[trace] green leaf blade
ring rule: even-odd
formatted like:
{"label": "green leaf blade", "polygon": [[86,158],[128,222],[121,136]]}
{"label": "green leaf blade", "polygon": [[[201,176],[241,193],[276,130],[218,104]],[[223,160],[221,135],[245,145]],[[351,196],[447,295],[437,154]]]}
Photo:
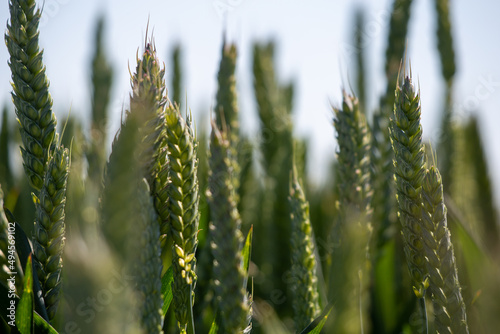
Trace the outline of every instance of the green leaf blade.
{"label": "green leaf blade", "polygon": [[253,226],[251,226],[246,238],[245,243],[242,250],[242,263],[243,269],[246,275],[246,278],[244,282],[244,288],[246,288],[247,284],[249,268],[251,257],[252,244],[253,236]]}
{"label": "green leaf blade", "polygon": [[162,286],[161,291],[163,298],[162,315],[165,316],[168,310],[171,303],[173,297],[172,290],[173,274],[173,270],[172,265],[165,273],[162,278]]}
{"label": "green leaf blade", "polygon": [[58,332],[41,316],[36,312],[34,312],[33,315],[34,321],[34,325],[35,333],[40,334],[58,334]]}
{"label": "green leaf blade", "polygon": [[303,334],[320,334],[322,329],[324,326],[331,311],[333,307],[333,303],[331,302],[330,302],[320,315],[300,333]]}
{"label": "green leaf blade", "polygon": [[21,334],[31,334],[33,327],[33,310],[34,306],[33,287],[32,262],[32,255],[29,255],[25,270],[24,281],[24,290],[18,305],[16,312],[16,325],[18,329]]}

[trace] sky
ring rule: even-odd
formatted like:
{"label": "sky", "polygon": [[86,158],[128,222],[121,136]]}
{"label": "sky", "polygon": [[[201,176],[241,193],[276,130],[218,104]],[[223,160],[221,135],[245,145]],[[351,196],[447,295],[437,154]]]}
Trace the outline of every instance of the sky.
{"label": "sky", "polygon": [[[56,115],[60,121],[69,111],[88,124],[90,105],[90,65],[96,19],[102,13],[106,18],[106,50],[113,64],[115,79],[112,96],[110,134],[118,129],[121,112],[127,104],[130,90],[129,67],[134,70],[136,53],[143,44],[148,20],[155,40],[159,58],[165,62],[167,80],[171,79],[170,54],[173,45],[180,42],[183,49],[184,94],[199,126],[204,126],[215,99],[217,74],[223,33],[238,46],[237,80],[242,130],[253,135],[258,131],[257,113],[253,95],[251,68],[251,51],[253,42],[274,39],[277,43],[276,57],[277,73],[281,82],[295,81],[296,87],[293,119],[295,136],[309,139],[310,147],[309,171],[314,182],[320,183],[324,180],[328,164],[334,156],[336,147],[332,122],[331,104],[340,104],[342,88],[347,88],[354,79],[353,59],[347,51],[352,44],[354,8],[362,6],[365,12],[365,49],[368,80],[367,91],[369,109],[373,109],[385,88],[384,61],[389,16],[393,0],[336,1],[322,0],[303,1],[291,0],[197,0],[189,1],[45,0],[40,29],[40,44],[45,49],[44,58]],[[493,0],[474,1],[454,0],[451,10],[457,65],[454,93],[456,120],[465,120],[471,112],[478,112],[483,132],[483,139],[489,158],[489,167],[496,186],[496,202],[500,204],[500,162],[499,135],[496,127],[500,122],[500,43],[494,42],[500,31],[500,2]],[[436,45],[434,0],[414,0],[408,38],[408,55],[411,60],[413,74],[420,86],[424,138],[437,139],[444,88]],[[0,105],[7,103],[13,108],[10,99],[10,74],[7,49],[3,44],[0,48]],[[0,2],[0,22],[5,24],[8,19],[8,0]]]}

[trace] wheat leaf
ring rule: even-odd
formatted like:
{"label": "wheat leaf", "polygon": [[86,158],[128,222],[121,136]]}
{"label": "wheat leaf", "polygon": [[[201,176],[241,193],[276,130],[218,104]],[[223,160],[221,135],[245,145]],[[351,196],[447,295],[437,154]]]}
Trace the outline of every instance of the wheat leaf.
{"label": "wheat leaf", "polygon": [[307,326],[301,333],[302,334],[320,334],[322,329],[324,326],[330,313],[333,308],[333,302],[330,302],[320,315]]}
{"label": "wheat leaf", "polygon": [[162,286],[161,291],[163,298],[162,315],[165,316],[168,310],[171,303],[173,296],[172,291],[173,273],[173,269],[171,265],[168,270],[165,273],[162,278]]}
{"label": "wheat leaf", "polygon": [[33,314],[33,308],[34,304],[33,291],[32,258],[31,254],[28,258],[27,264],[25,269],[24,282],[24,286],[23,293],[19,302],[17,306],[16,313],[16,325],[18,329],[21,334],[31,334],[34,323]]}

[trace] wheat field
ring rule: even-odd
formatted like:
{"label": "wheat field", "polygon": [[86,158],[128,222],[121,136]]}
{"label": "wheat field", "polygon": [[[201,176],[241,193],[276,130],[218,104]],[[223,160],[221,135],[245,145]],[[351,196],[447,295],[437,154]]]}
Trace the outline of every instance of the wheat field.
{"label": "wheat field", "polygon": [[[337,88],[343,99],[331,103],[329,118],[336,150],[328,170],[327,181],[319,185],[311,181],[310,142],[295,135],[294,100],[298,84],[280,79],[276,42],[254,42],[250,52],[255,112],[259,127],[257,136],[249,135],[242,118],[237,63],[242,47],[224,36],[220,49],[214,103],[200,118],[191,113],[189,95],[183,92],[185,50],[181,43],[174,46],[166,64],[159,57],[155,38],[162,33],[145,26],[145,36],[127,70],[112,63],[105,40],[106,18],[101,15],[95,26],[89,74],[91,81],[91,100],[87,126],[76,116],[56,117],[41,39],[43,3],[32,0],[9,0],[9,17],[5,31],[5,45],[9,55],[11,99],[3,110],[0,133],[0,333],[470,333],[495,333],[500,326],[500,231],[490,159],[477,113],[457,122],[454,91],[458,64],[449,0],[432,0],[436,23],[435,37],[442,87],[438,140],[428,142],[422,120],[425,110],[416,68],[407,55],[413,0],[394,0],[388,20],[382,93],[373,109],[367,99],[373,92],[366,75],[368,62],[362,36],[366,22],[361,6],[354,14],[352,44],[355,75],[348,85]],[[117,73],[129,71],[130,86],[116,133],[108,131],[112,89]]]}

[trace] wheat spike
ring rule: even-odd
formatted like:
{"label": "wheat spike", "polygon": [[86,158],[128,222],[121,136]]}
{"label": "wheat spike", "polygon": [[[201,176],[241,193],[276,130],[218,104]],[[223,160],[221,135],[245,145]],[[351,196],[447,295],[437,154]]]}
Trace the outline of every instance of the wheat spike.
{"label": "wheat spike", "polygon": [[429,273],[429,289],[432,294],[436,329],[438,333],[468,333],[465,306],[462,297],[456,266],[456,262],[447,224],[446,209],[443,198],[443,187],[439,170],[433,166],[428,169],[423,183],[422,192],[423,204],[422,208],[423,244],[426,257],[426,266]]}
{"label": "wheat spike", "polygon": [[168,199],[169,224],[173,242],[173,257],[172,261],[174,277],[174,281],[172,285],[175,312],[179,327],[183,332],[188,324],[188,315],[190,304],[194,303],[194,290],[197,278],[195,271],[196,261],[195,254],[198,242],[197,238],[199,219],[199,188],[197,174],[198,163],[197,154],[197,145],[190,117],[186,120],[181,116],[178,106],[166,109],[167,143],[169,180],[167,185]]}
{"label": "wheat spike", "polygon": [[409,269],[417,295],[423,296],[423,282],[426,275],[425,263],[422,240],[421,208],[421,193],[422,183],[425,175],[424,162],[424,147],[422,143],[422,129],[420,123],[421,110],[419,93],[415,89],[411,80],[411,76],[401,77],[396,90],[396,98],[394,108],[394,116],[391,121],[390,131],[391,135],[391,141],[394,153],[394,165],[397,195],[397,200],[399,207],[399,218],[401,222],[404,239],[404,247]]}
{"label": "wheat spike", "polygon": [[320,313],[316,269],[316,261],[314,252],[313,231],[309,216],[309,206],[297,176],[295,165],[291,177],[289,204],[290,208],[292,237],[291,240],[291,250],[292,256],[291,272],[293,280],[293,284],[292,289],[294,293],[294,298],[293,302],[295,326],[297,331],[303,330]]}
{"label": "wheat spike", "polygon": [[144,178],[139,184],[137,188],[137,229],[139,233],[138,248],[138,257],[135,272],[140,274],[137,282],[140,295],[140,317],[142,326],[146,333],[162,333],[162,316],[161,312],[163,301],[161,293],[161,275],[162,265],[160,255],[161,251],[160,246],[160,231],[157,222],[157,216],[150,193],[150,190],[146,180]]}
{"label": "wheat spike", "polygon": [[244,284],[245,280],[245,274],[241,265],[242,261],[242,256],[241,252],[243,240],[240,217],[235,199],[235,190],[232,181],[232,159],[230,146],[227,133],[218,129],[213,123],[210,148],[210,158],[209,187],[207,193],[207,199],[210,206],[211,214],[210,232],[212,242],[211,246],[214,259],[213,275],[215,286],[216,302],[220,312],[222,321],[221,325],[223,333],[241,333],[247,325],[249,310]]}
{"label": "wheat spike", "polygon": [[38,197],[33,194],[36,210],[36,219],[34,224],[33,243],[33,252],[36,260],[35,264],[49,318],[53,319],[56,313],[59,301],[59,294],[61,287],[62,257],[63,249],[65,242],[65,215],[66,193],[69,165],[69,151],[62,146],[58,146],[52,153],[44,179],[44,183]]}
{"label": "wheat spike", "polygon": [[51,150],[56,130],[56,118],[52,111],[52,99],[48,91],[49,82],[45,74],[45,68],[43,64],[43,50],[39,50],[38,40],[39,36],[38,26],[41,15],[40,9],[35,10],[36,5],[34,0],[9,0],[10,19],[5,39],[10,55],[9,65],[12,73],[13,89],[12,96],[19,122],[21,127],[20,131],[23,145],[21,150],[25,172],[32,187],[38,191],[42,188],[44,174]]}
{"label": "wheat spike", "polygon": [[[222,49],[222,57],[220,62],[218,76],[218,89],[216,97],[215,118],[216,123],[219,128],[227,127],[228,137],[230,141],[231,154],[237,158],[240,139],[239,138],[239,131],[238,110],[236,86],[235,71],[237,56],[236,46],[234,44],[228,45],[224,42]],[[235,191],[238,191],[240,186],[240,167],[236,158],[231,160],[234,164],[233,169],[233,179]]]}

